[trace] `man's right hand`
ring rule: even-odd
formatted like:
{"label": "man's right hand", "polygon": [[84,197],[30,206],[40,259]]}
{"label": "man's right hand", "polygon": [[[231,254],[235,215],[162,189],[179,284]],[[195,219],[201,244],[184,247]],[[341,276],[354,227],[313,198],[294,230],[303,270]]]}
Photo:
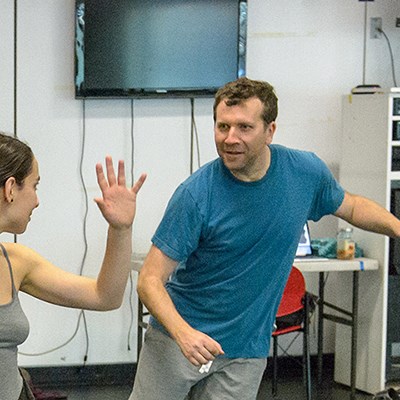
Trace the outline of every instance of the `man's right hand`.
{"label": "man's right hand", "polygon": [[185,357],[194,365],[197,366],[203,365],[214,359],[218,356],[224,354],[224,351],[219,343],[207,335],[190,327],[189,327],[183,331],[181,331],[175,335],[175,339]]}

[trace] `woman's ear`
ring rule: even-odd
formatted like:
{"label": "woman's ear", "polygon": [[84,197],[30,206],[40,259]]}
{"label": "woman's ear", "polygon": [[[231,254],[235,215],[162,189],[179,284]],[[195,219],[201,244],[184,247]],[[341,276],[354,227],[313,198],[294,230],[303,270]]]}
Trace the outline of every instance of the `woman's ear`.
{"label": "woman's ear", "polygon": [[15,178],[13,177],[11,177],[7,179],[4,185],[4,193],[5,201],[9,203],[13,202],[14,200],[14,194],[16,183],[17,185]]}

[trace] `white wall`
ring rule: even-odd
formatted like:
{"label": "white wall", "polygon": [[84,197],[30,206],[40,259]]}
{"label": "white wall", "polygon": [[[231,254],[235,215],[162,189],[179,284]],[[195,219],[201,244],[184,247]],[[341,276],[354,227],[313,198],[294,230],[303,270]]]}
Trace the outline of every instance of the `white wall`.
{"label": "white wall", "polygon": [[[41,182],[39,192],[41,202],[26,233],[17,240],[32,247],[61,267],[73,272],[79,271],[84,250],[83,236],[84,196],[79,167],[83,148],[83,175],[89,198],[88,231],[88,253],[84,268],[84,274],[97,275],[104,244],[106,227],[92,199],[98,195],[94,167],[107,153],[130,162],[131,104],[134,111],[134,170],[136,177],[143,171],[148,172],[148,180],[141,191],[133,240],[136,253],[144,253],[149,248],[151,236],[175,187],[189,174],[190,140],[190,100],[87,100],[85,104],[86,122],[83,127],[83,101],[74,99],[73,75],[74,71],[74,0],[17,0],[17,134],[32,146],[40,165]],[[364,2],[353,0],[250,0],[248,32],[248,77],[270,81],[275,87],[281,102],[275,142],[317,152],[338,175],[341,150],[341,96],[363,81]],[[90,345],[88,363],[136,362],[136,326],[132,330],[130,338],[132,350],[127,352],[127,339],[131,315],[128,290],[121,310],[105,313],[87,312]],[[43,352],[61,344],[70,338],[75,329],[78,312],[50,305],[22,295],[23,304],[31,324],[30,336],[20,350],[29,353]],[[13,114],[13,28],[14,6],[10,0],[0,0],[0,129],[12,133],[14,123]],[[366,83],[377,83],[384,87],[393,86],[388,48],[385,39],[371,40],[367,35]],[[85,351],[85,336],[82,327],[73,341],[58,351],[38,357],[19,356],[21,365],[68,365],[81,364]],[[395,16],[400,16],[400,3],[396,0],[378,0],[368,4],[368,17],[382,17],[384,30],[391,40],[399,80],[400,30],[395,28]],[[212,99],[195,100],[195,114],[200,140],[202,164],[215,157],[212,128]],[[336,219],[328,217],[311,227],[315,236],[333,236],[336,230]],[[333,351],[333,328],[326,340],[326,351]],[[9,235],[2,235],[1,240],[12,240]],[[310,286],[314,286],[314,279],[309,276]],[[136,310],[136,293],[133,297]]]}

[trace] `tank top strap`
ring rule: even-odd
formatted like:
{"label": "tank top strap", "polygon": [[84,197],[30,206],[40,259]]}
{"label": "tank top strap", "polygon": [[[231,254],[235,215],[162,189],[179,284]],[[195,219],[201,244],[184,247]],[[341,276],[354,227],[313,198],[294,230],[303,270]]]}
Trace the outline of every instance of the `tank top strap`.
{"label": "tank top strap", "polygon": [[10,260],[7,252],[2,243],[0,243],[0,247],[4,255],[7,262],[10,273],[11,281],[12,285],[12,289],[15,294],[16,291],[14,283],[13,274],[13,273]]}

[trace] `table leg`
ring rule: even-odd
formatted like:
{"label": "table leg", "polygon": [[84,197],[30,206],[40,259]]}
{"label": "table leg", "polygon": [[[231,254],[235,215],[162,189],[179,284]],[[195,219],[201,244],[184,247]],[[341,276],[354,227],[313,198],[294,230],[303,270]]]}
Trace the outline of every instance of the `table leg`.
{"label": "table leg", "polygon": [[351,399],[353,400],[355,399],[356,383],[357,358],[358,321],[358,300],[359,278],[359,272],[355,271],[353,273],[353,289],[352,312],[352,325],[351,348]]}
{"label": "table leg", "polygon": [[319,290],[318,313],[318,356],[317,373],[318,383],[322,383],[323,351],[323,331],[324,323],[323,319],[324,309],[324,272],[319,272]]}
{"label": "table leg", "polygon": [[143,337],[143,325],[142,327],[143,319],[143,305],[140,299],[138,299],[138,317],[137,336],[137,359],[139,359],[139,355],[142,347]]}

